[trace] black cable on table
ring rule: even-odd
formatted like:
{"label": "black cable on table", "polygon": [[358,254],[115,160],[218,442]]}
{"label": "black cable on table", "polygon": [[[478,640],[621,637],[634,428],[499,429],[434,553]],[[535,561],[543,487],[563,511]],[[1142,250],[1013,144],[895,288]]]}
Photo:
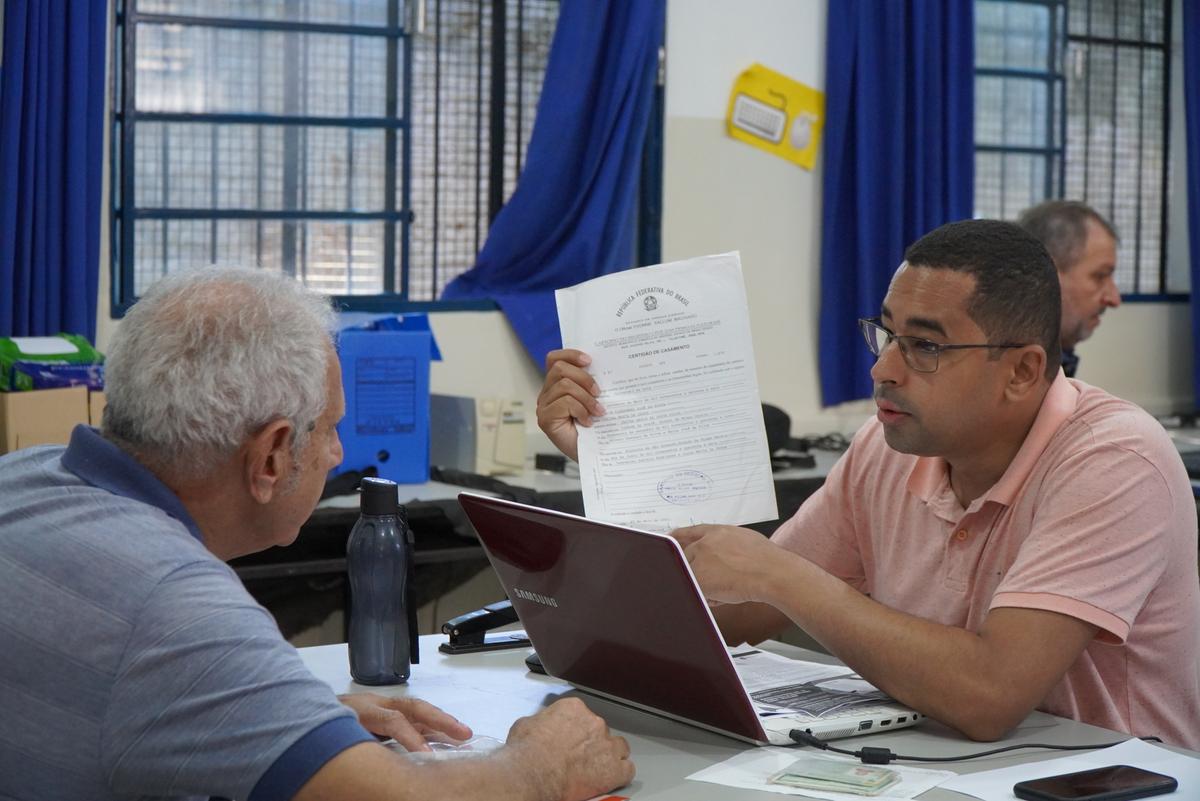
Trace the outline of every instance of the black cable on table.
{"label": "black cable on table", "polygon": [[[807,731],[796,729],[789,731],[789,737],[797,743],[857,758],[866,764],[887,764],[896,760],[922,762],[950,762],[970,760],[1012,751],[1031,748],[1070,751],[1100,749],[1118,745],[1123,741],[1090,745],[1061,745],[1036,743],[1012,745],[966,755],[941,757],[913,756],[896,754],[887,748],[866,746],[856,751],[838,748],[830,745],[823,740]],[[1163,742],[1160,738],[1152,736],[1137,738],[1146,741]]]}

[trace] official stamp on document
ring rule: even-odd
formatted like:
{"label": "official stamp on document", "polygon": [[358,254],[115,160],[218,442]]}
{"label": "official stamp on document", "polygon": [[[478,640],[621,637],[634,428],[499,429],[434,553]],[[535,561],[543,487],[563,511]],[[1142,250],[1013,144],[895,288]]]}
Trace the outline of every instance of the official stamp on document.
{"label": "official stamp on document", "polygon": [[688,505],[705,501],[710,497],[712,488],[712,480],[703,472],[689,469],[676,472],[659,481],[657,486],[658,494],[667,502],[678,505]]}

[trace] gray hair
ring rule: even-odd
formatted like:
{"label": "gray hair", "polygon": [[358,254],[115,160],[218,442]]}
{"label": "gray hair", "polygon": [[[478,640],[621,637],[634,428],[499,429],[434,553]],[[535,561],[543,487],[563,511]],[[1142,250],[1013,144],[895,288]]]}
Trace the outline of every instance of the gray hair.
{"label": "gray hair", "polygon": [[101,433],[156,468],[164,468],[182,476],[202,477],[235,452],[250,434],[275,419],[288,419],[294,424],[293,454],[301,452],[327,403],[326,380],[335,316],[328,299],[306,289],[296,280],[263,270],[199,268],[166,276],[149,288],[127,314],[113,337],[106,359],[106,402]]}
{"label": "gray hair", "polygon": [[1100,226],[1119,243],[1119,237],[1114,227],[1099,212],[1082,202],[1063,200],[1049,200],[1026,209],[1019,217],[1018,224],[1041,242],[1047,250],[1059,272],[1067,272],[1082,255],[1088,236],[1086,224],[1090,218]]}

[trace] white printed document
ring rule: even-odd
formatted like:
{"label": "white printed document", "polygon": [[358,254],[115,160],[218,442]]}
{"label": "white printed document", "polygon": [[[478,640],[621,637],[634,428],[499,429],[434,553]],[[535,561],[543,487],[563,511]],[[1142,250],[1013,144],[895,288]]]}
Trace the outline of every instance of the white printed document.
{"label": "white printed document", "polygon": [[729,649],[738,676],[761,716],[790,711],[817,719],[830,715],[840,715],[851,709],[873,708],[892,701],[890,697],[842,665],[829,665],[793,659],[752,648],[741,647]]}
{"label": "white printed document", "polygon": [[585,512],[589,518],[657,532],[700,523],[744,524],[776,519],[778,515],[754,362],[747,304],[738,253],[730,253],[629,270],[606,276],[555,292],[564,347],[583,350],[593,358],[588,369],[599,385],[606,414],[593,420],[592,428],[579,428],[579,460]]}

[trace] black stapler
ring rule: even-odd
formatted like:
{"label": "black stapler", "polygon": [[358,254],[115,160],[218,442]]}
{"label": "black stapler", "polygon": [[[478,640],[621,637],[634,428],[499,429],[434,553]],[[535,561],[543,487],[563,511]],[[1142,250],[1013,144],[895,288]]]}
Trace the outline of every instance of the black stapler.
{"label": "black stapler", "polygon": [[523,632],[503,632],[487,635],[488,630],[516,622],[518,617],[510,601],[506,599],[450,619],[442,625],[441,631],[449,636],[449,642],[439,645],[439,651],[448,654],[458,654],[523,647],[532,645]]}

